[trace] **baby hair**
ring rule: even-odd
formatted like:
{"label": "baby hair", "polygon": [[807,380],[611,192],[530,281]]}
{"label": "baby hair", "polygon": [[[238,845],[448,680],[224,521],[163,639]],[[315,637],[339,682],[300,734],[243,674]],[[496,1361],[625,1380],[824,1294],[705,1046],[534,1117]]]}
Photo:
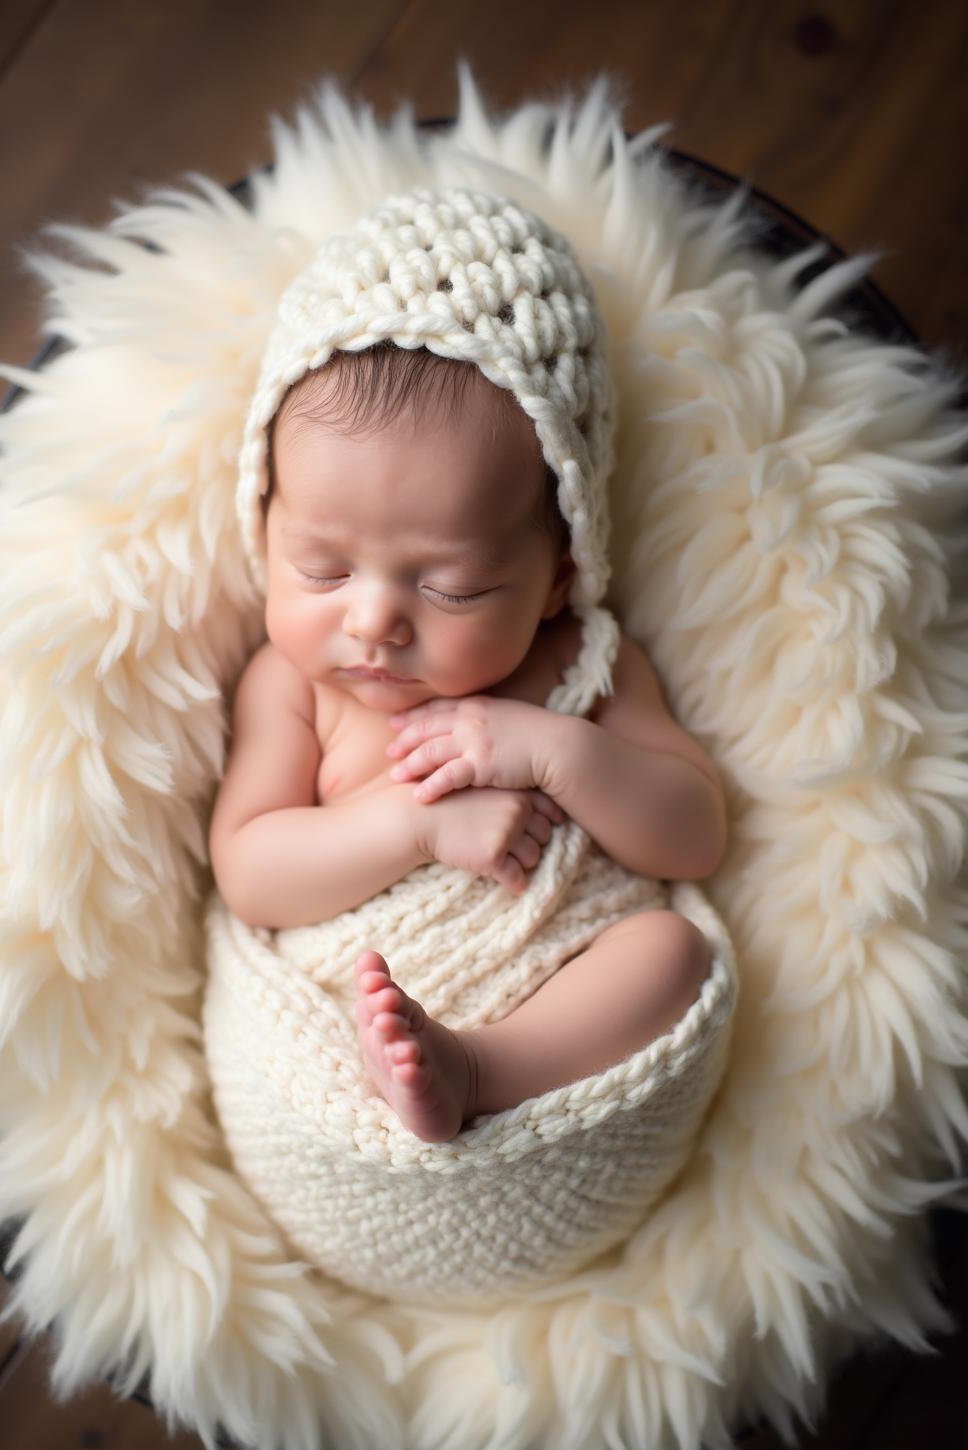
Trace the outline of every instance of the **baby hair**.
{"label": "baby hair", "polygon": [[[391,342],[381,342],[365,349],[353,351],[337,350],[323,367],[302,377],[288,390],[267,428],[268,487],[262,498],[263,517],[267,512],[275,487],[273,439],[276,427],[284,417],[293,416],[319,420],[350,438],[386,427],[408,410],[416,423],[430,413],[443,414],[450,423],[459,421],[468,386],[474,385],[475,377],[494,392],[499,406],[508,414],[520,408],[512,393],[487,381],[473,364],[443,357],[425,348],[404,349]],[[556,559],[561,557],[569,546],[569,528],[557,504],[557,477],[549,465],[544,465],[544,488],[532,521],[534,527],[545,529],[554,543]]]}

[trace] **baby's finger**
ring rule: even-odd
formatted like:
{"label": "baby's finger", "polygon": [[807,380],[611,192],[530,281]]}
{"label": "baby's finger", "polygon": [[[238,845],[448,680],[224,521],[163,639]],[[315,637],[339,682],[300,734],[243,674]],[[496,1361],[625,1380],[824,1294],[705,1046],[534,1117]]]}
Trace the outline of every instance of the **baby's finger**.
{"label": "baby's finger", "polygon": [[541,847],[537,840],[529,834],[524,833],[510,849],[510,854],[516,858],[526,870],[534,867],[541,858]]}
{"label": "baby's finger", "polygon": [[402,780],[424,775],[460,754],[460,748],[453,736],[441,735],[417,747],[390,769],[391,779]]}
{"label": "baby's finger", "polygon": [[402,756],[423,741],[443,733],[449,733],[452,721],[440,717],[444,713],[435,711],[409,723],[404,716],[391,717],[391,724],[394,719],[401,721],[398,735],[386,746],[386,754],[393,756]]}
{"label": "baby's finger", "polygon": [[566,818],[565,813],[552,798],[542,791],[537,789],[530,792],[534,808],[556,823],[562,823]]}
{"label": "baby's finger", "polygon": [[528,833],[542,845],[547,844],[550,839],[552,829],[552,825],[547,816],[535,811],[529,820],[526,829]]}
{"label": "baby's finger", "polygon": [[519,895],[526,889],[527,883],[524,871],[520,864],[512,855],[507,854],[494,872],[495,879],[509,890]]}
{"label": "baby's finger", "polygon": [[414,797],[425,805],[451,791],[462,789],[473,782],[474,770],[473,765],[465,759],[453,759],[435,771],[414,788]]}

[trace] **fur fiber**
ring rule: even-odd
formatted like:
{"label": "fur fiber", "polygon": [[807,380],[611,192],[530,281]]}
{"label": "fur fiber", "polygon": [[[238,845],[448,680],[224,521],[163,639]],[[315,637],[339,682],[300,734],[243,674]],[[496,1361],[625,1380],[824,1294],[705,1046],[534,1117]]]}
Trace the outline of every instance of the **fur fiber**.
{"label": "fur fiber", "polygon": [[[110,1371],[127,1393],[144,1379],[166,1420],[270,1450],[545,1450],[723,1450],[736,1426],[762,1413],[787,1435],[822,1411],[828,1371],[853,1346],[882,1334],[914,1347],[950,1323],[931,1286],[924,1208],[960,1187],[965,1139],[968,745],[965,417],[954,410],[960,381],[936,359],[852,333],[831,309],[871,263],[856,257],[797,287],[815,248],[779,265],[759,252],[741,194],[712,205],[674,178],[651,130],[628,142],[607,79],[584,94],[489,115],[466,67],[461,69],[459,117],[452,134],[422,135],[408,106],[384,123],[325,81],[291,124],[274,123],[275,171],[255,178],[251,211],[202,176],[123,208],[106,229],[56,228],[69,256],[36,249],[30,263],[47,285],[47,326],[74,345],[40,371],[3,369],[27,391],[0,423],[0,1217],[21,1220],[8,1313],[55,1334],[54,1391],[66,1395]],[[489,187],[527,204],[570,238],[591,276],[610,330],[620,403],[609,606],[654,656],[676,713],[716,759],[728,793],[732,845],[706,889],[733,933],[741,980],[730,1065],[692,1160],[660,1205],[625,1245],[553,1288],[488,1312],[431,1311],[369,1298],[307,1273],[234,1175],[212,1117],[198,1032],[207,823],[226,745],[226,696],[263,631],[234,518],[237,447],[278,295],[322,240],[392,191],[435,182]]]}

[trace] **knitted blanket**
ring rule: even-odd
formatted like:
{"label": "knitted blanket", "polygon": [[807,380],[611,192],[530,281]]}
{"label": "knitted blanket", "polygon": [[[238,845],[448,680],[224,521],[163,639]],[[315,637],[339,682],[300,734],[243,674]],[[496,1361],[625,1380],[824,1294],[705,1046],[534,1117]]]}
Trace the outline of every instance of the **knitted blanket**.
{"label": "knitted blanket", "polygon": [[[566,1275],[628,1235],[683,1166],[725,1065],[735,980],[726,929],[696,886],[678,882],[671,890],[616,866],[574,822],[557,827],[525,895],[518,898],[494,882],[435,863],[420,868],[375,898],[320,925],[274,932],[246,926],[213,893],[206,914],[209,973],[204,1015],[207,1058],[217,1110],[237,1170],[302,1255],[354,1287],[396,1298],[495,1301]],[[468,1027],[501,1018],[606,926],[631,912],[670,905],[695,921],[717,945],[715,965],[698,998],[675,1029],[619,1064],[500,1113],[478,1117],[449,1143],[425,1143],[405,1129],[366,1076],[359,1051],[353,1007],[353,962],[368,943],[387,953],[397,980],[447,1026]]]}
{"label": "knitted blanket", "polygon": [[[487,878],[437,863],[420,867],[370,900],[318,925],[275,931],[251,927],[232,914],[216,889],[206,908],[207,979],[202,1025],[215,1106],[238,1172],[302,1256],[355,1288],[415,1302],[496,1302],[564,1277],[628,1236],[683,1166],[725,1066],[737,977],[727,928],[696,885],[659,882],[632,873],[604,854],[576,822],[556,826],[522,897]],[[609,925],[635,912],[671,907],[694,920],[714,947],[716,960],[698,998],[673,1030],[616,1065],[496,1114],[479,1116],[448,1143],[425,1143],[405,1128],[368,1078],[358,1046],[353,965],[360,952],[372,946],[387,954],[395,979],[445,1025],[463,1029],[503,1018]],[[588,685],[584,647],[545,707],[584,714],[596,691]],[[584,633],[610,631],[617,641],[617,626],[607,611],[594,610]]]}

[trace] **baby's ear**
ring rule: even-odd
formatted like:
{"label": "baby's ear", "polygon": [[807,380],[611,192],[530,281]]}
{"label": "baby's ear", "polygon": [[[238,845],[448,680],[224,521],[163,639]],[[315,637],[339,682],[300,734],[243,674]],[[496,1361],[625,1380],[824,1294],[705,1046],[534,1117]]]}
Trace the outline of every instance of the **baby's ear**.
{"label": "baby's ear", "polygon": [[553,618],[560,612],[566,601],[576,570],[576,566],[569,551],[566,550],[560,558],[544,609],[541,616],[544,620]]}

